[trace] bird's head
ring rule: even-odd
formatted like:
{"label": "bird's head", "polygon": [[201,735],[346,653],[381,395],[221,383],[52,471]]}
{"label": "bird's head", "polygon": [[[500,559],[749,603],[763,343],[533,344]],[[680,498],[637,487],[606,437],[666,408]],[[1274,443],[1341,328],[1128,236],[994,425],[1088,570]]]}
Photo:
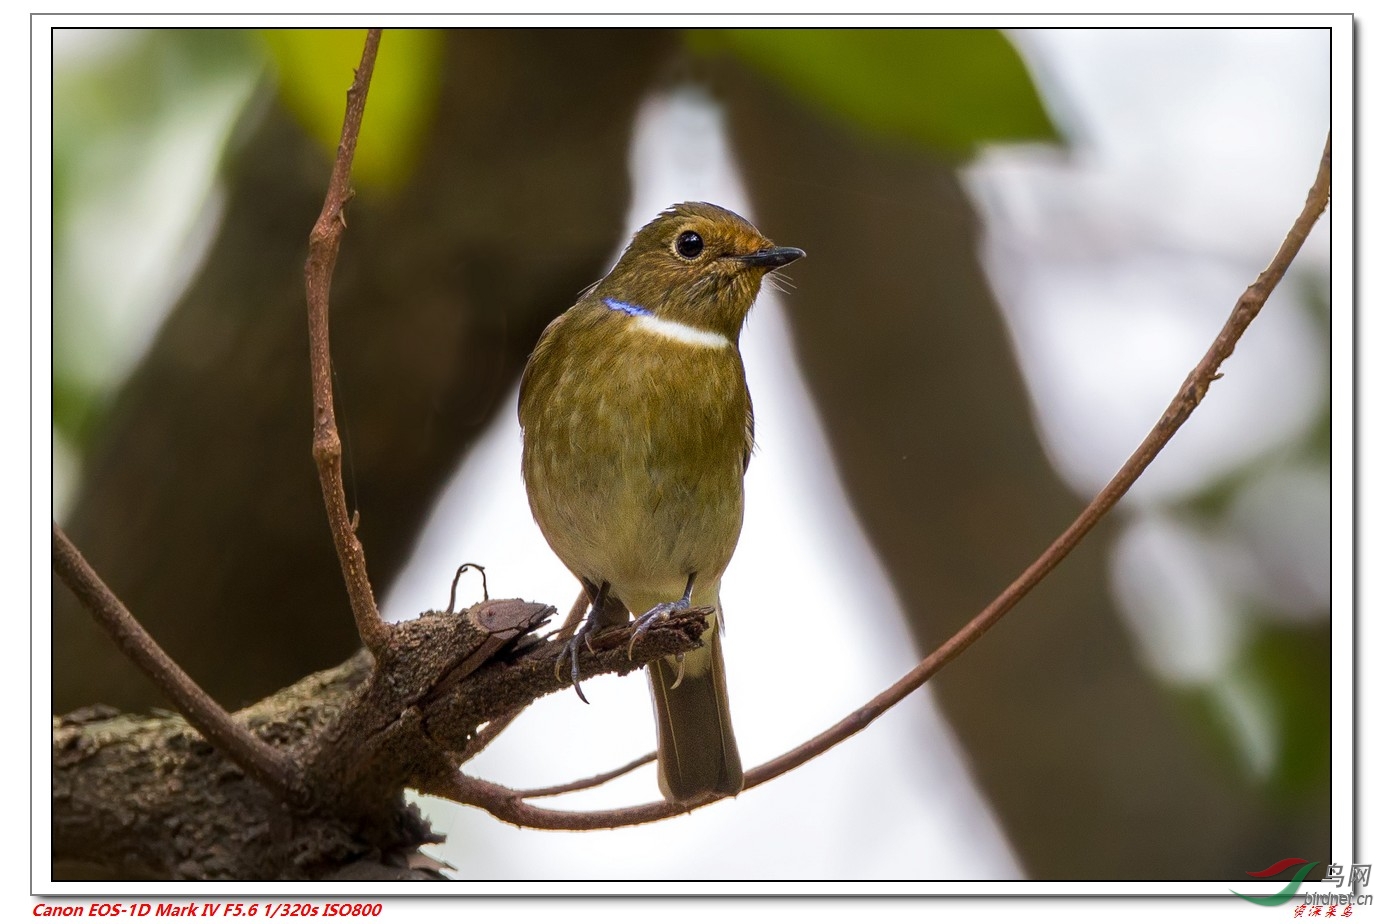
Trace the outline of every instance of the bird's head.
{"label": "bird's head", "polygon": [[657,316],[724,335],[734,342],[767,274],[805,255],[802,249],[776,246],[740,215],[709,203],[687,202],[668,208],[637,232],[615,266],[593,291],[594,297],[628,307],[631,313],[648,312]]}

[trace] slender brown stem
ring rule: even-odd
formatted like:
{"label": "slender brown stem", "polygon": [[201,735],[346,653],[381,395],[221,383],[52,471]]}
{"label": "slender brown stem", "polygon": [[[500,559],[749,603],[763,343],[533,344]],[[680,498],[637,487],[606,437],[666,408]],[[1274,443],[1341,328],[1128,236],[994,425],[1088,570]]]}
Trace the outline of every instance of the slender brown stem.
{"label": "slender brown stem", "polygon": [[337,153],[322,211],[310,234],[308,259],[305,268],[314,417],[312,451],[318,470],[328,519],[361,640],[370,651],[377,654],[389,640],[390,628],[380,617],[366,569],[364,553],[347,510],[341,471],[341,443],[335,423],[328,324],[330,285],[345,223],[342,209],[352,194],[349,187],[350,172],[380,38],[380,29],[370,29],[367,34],[361,61],[347,95],[347,108]]}
{"label": "slender brown stem", "polygon": [[1177,392],[1160,419],[1123,466],[1074,521],[1012,584],[967,624],[894,685],[824,733],[746,774],[746,787],[755,786],[801,764],[863,728],[920,686],[974,643],[1059,564],[1129,489],[1202,401],[1211,383],[1220,376],[1219,367],[1232,353],[1238,341],[1258,313],[1294,259],[1329,200],[1331,176],[1331,138],[1329,134],[1316,177],[1303,208],[1270,264],[1239,298],[1221,331]]}
{"label": "slender brown stem", "polygon": [[500,820],[524,827],[552,830],[590,830],[631,826],[660,820],[690,811],[723,797],[709,798],[689,803],[655,802],[605,811],[569,811],[541,808],[528,803],[521,792],[489,781],[467,776],[458,771],[449,778],[426,790],[429,794],[481,808]]}
{"label": "slender brown stem", "polygon": [[[1268,267],[1240,297],[1216,339],[1185,380],[1159,421],[1112,479],[1071,524],[1024,572],[980,613],[891,687],[819,735],[744,774],[746,790],[764,783],[804,763],[860,731],[923,684],[972,645],[1058,565],[1128,490],[1201,402],[1219,370],[1287,270],[1329,201],[1331,182],[1331,138],[1329,134],[1317,174],[1301,212]],[[482,808],[502,820],[529,827],[568,830],[624,827],[682,814],[722,797],[681,804],[652,803],[610,810],[576,812],[537,808],[524,802],[524,793],[458,773],[444,785],[446,797]]]}
{"label": "slender brown stem", "polygon": [[298,785],[299,775],[290,759],[248,731],[192,680],[160,647],[96,573],[55,522],[53,526],[53,566],[56,573],[114,640],[121,651],[158,686],[194,728],[238,766],[277,795],[293,801],[303,801]]}
{"label": "slender brown stem", "polygon": [[517,794],[524,799],[554,796],[596,787],[654,761],[657,755],[653,751],[616,768],[587,778],[563,784],[518,791]]}

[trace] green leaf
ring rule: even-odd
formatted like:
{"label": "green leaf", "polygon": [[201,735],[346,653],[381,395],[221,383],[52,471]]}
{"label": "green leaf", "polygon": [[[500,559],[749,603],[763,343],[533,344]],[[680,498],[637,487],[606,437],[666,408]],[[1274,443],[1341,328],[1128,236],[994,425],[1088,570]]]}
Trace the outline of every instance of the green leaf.
{"label": "green leaf", "polygon": [[1246,652],[1240,670],[1263,686],[1274,716],[1280,741],[1280,759],[1272,782],[1280,794],[1288,795],[1314,789],[1326,792],[1331,753],[1331,630],[1326,618],[1319,623],[1307,626],[1263,625]]}
{"label": "green leaf", "polygon": [[[407,178],[417,159],[423,137],[439,93],[443,47],[443,34],[435,30],[387,30],[382,36],[352,171],[354,183],[394,188]],[[285,104],[320,143],[329,158],[335,156],[346,105],[346,94],[361,56],[365,35],[365,29],[287,30],[268,30],[262,34],[279,76],[279,92]]]}
{"label": "green leaf", "polygon": [[749,29],[741,30],[697,30],[687,34],[690,47],[701,54],[734,53],[811,104],[872,133],[937,149],[948,155],[966,157],[986,142],[1058,141],[1059,137],[1015,48],[999,31],[970,29],[788,29]]}
{"label": "green leaf", "polygon": [[1252,784],[1265,794],[1301,808],[1307,800],[1326,798],[1331,751],[1330,630],[1326,619],[1315,625],[1289,626],[1270,623],[1248,613],[1256,627],[1248,644],[1238,655],[1227,674],[1209,684],[1170,690],[1219,762],[1237,777],[1238,785]]}

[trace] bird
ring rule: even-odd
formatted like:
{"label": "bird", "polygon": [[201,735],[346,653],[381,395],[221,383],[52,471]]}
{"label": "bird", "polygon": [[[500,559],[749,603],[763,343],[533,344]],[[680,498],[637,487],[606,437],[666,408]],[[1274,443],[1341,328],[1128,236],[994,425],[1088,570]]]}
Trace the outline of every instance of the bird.
{"label": "bird", "polygon": [[806,255],[800,248],[777,246],[740,215],[708,202],[684,202],[667,208],[637,231],[609,273],[545,328],[527,362],[521,381],[518,410],[522,433],[522,471],[532,515],[555,554],[580,582],[591,608],[564,651],[576,687],[581,644],[594,632],[635,619],[634,639],[665,614],[692,607],[712,608],[700,649],[649,663],[648,675],[655,715],[659,788],[671,803],[739,793],[745,781],[729,708],[722,647],[721,581],[740,537],[744,511],[744,477],[754,445],[754,414],[739,346],[740,331],[767,275]]}

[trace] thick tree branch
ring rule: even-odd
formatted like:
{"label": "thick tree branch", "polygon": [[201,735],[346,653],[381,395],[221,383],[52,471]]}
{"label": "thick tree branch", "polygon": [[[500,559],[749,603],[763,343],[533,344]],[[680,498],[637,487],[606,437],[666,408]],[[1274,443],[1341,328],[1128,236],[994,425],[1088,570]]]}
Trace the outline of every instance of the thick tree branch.
{"label": "thick tree branch", "polygon": [[[283,802],[244,774],[220,751],[194,732],[180,715],[134,716],[94,706],[53,720],[52,817],[54,878],[91,878],[91,864],[104,871],[101,878],[224,880],[309,879],[367,875],[359,863],[379,861],[403,875],[419,844],[438,839],[398,795],[378,808],[373,823],[330,811],[285,811]],[[311,676],[236,714],[235,720],[289,753],[320,733],[352,699],[372,668],[365,652],[337,667]]]}
{"label": "thick tree branch", "polygon": [[[442,794],[461,760],[534,699],[570,685],[553,670],[563,642],[531,638],[553,609],[517,600],[491,600],[458,614],[428,613],[399,627],[382,658],[363,652],[338,667],[311,676],[238,713],[234,719],[295,757],[313,801],[288,814],[282,801],[245,777],[220,749],[197,737],[182,718],[121,715],[98,707],[53,720],[54,862],[118,863],[118,875],[157,878],[319,878],[338,874],[377,854],[407,858],[418,845],[435,839],[402,797],[404,787]],[[612,629],[594,638],[595,652],[581,661],[582,679],[604,672],[629,672],[654,659],[694,649],[706,627],[706,611],[676,612],[637,640],[635,661],[626,658],[631,628]],[[611,774],[564,788],[600,783]]]}
{"label": "thick tree branch", "polygon": [[361,61],[347,95],[347,111],[323,209],[309,236],[309,253],[305,269],[314,414],[313,455],[318,469],[327,516],[361,640],[370,652],[378,654],[389,641],[391,627],[380,618],[367,572],[364,553],[347,510],[341,471],[341,442],[335,423],[328,324],[330,285],[345,224],[343,209],[351,194],[349,184],[351,167],[380,38],[380,29],[369,29]]}
{"label": "thick tree branch", "polygon": [[[1269,265],[1240,297],[1216,339],[1185,380],[1161,418],[1124,465],[1072,523],[1021,575],[981,612],[895,684],[833,726],[794,749],[745,773],[745,789],[760,785],[808,761],[860,731],[931,678],[986,633],[1068,555],[1135,482],[1201,402],[1219,370],[1288,269],[1329,200],[1331,183],[1331,139],[1329,134],[1315,179],[1301,212]],[[566,811],[538,808],[524,802],[525,793],[457,773],[439,784],[438,795],[482,808],[503,821],[536,828],[579,830],[622,827],[660,820],[717,801],[720,796],[685,804],[652,803],[604,811]]]}
{"label": "thick tree branch", "polygon": [[94,571],[55,522],[53,528],[53,566],[55,571],[114,640],[121,651],[145,673],[174,704],[192,726],[227,755],[230,760],[277,796],[296,802],[303,801],[299,774],[289,758],[249,732],[196,684],[158,645]]}

